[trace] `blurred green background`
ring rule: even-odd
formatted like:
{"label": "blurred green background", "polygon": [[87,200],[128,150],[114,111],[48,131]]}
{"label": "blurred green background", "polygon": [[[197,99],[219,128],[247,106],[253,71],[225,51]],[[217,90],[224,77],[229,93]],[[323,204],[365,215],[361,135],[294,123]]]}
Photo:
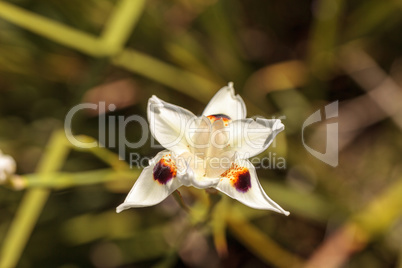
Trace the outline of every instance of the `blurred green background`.
{"label": "blurred green background", "polygon": [[[1,0],[0,5],[0,150],[16,159],[18,173],[0,187],[0,267],[191,267],[402,267],[402,137],[402,15],[402,1],[358,0],[275,1],[183,0],[168,1],[156,0]],[[271,212],[254,210],[223,196],[216,205],[203,191],[192,188],[180,188],[184,201],[191,209],[188,214],[172,196],[158,206],[129,210],[116,215],[115,209],[124,199],[140,171],[119,160],[115,146],[85,150],[75,148],[66,140],[63,127],[66,113],[77,104],[106,102],[118,107],[106,116],[146,115],[146,102],[154,94],[166,101],[179,105],[199,114],[216,91],[232,80],[237,92],[245,99],[249,116],[282,116],[286,129],[263,155],[286,158],[286,169],[257,169],[261,183],[269,196],[292,214],[288,217]],[[309,126],[304,133],[307,144],[316,150],[325,153],[326,123],[339,123],[339,166],[332,167],[310,155],[302,144],[302,125],[308,116],[334,101],[339,101],[339,117]],[[96,110],[82,110],[73,118],[73,133],[88,141],[98,138],[99,117]],[[134,152],[152,158],[159,150],[152,149],[149,140],[138,150],[127,149],[125,157]],[[124,133],[129,141],[138,141],[141,132],[137,124],[129,124]]]}

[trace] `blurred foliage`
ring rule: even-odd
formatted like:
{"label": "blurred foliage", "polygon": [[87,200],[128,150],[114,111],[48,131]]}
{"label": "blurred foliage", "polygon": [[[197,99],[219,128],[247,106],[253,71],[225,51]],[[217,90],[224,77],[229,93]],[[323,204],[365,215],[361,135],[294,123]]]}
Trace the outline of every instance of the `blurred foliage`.
{"label": "blurred foliage", "polygon": [[[400,1],[358,0],[273,1],[185,0],[168,1],[154,0],[69,0],[55,1],[33,0],[1,0],[0,5],[0,149],[16,159],[19,173],[0,189],[0,267],[174,267],[402,267],[402,153],[402,88],[402,38],[399,33],[402,26]],[[292,214],[288,217],[265,211],[254,210],[224,196],[209,196],[203,191],[192,188],[180,188],[182,198],[177,195],[154,207],[134,209],[116,215],[114,208],[122,202],[140,171],[117,158],[119,140],[107,140],[106,147],[84,150],[75,147],[67,141],[62,130],[66,114],[78,103],[115,104],[117,109],[100,116],[97,110],[82,110],[73,117],[72,128],[78,139],[92,141],[99,139],[99,121],[113,124],[112,117],[136,115],[145,116],[147,99],[153,94],[199,114],[211,96],[230,80],[246,102],[249,116],[281,116],[287,129],[277,137],[275,145],[261,156],[286,158],[286,168],[257,169],[263,187],[270,196]],[[313,112],[339,99],[339,117],[328,121],[339,123],[339,165],[333,168],[310,155],[302,145],[302,124]],[[313,124],[304,131],[308,146],[324,152],[326,122]],[[158,150],[152,149],[149,140],[137,150],[126,148],[123,158],[129,159],[129,154],[135,152],[151,158]],[[139,140],[141,132],[134,123],[124,129],[113,129],[131,141]]]}

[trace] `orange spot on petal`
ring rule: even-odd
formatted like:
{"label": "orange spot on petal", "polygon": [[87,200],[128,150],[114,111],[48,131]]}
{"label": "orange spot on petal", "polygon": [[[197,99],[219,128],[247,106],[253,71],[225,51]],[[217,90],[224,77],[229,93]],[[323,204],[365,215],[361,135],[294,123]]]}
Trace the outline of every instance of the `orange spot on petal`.
{"label": "orange spot on petal", "polygon": [[211,123],[213,123],[218,120],[222,119],[224,123],[225,126],[228,126],[228,124],[231,120],[232,119],[228,116],[223,114],[213,114],[215,115],[211,115],[207,116]]}
{"label": "orange spot on petal", "polygon": [[251,187],[251,178],[249,170],[245,167],[242,167],[236,164],[232,164],[232,166],[226,171],[222,174],[221,173],[221,177],[224,177],[229,179],[232,186],[236,188],[237,191],[244,193],[248,191]]}
{"label": "orange spot on petal", "polygon": [[165,184],[173,178],[176,177],[177,172],[177,168],[175,162],[170,158],[170,154],[166,154],[168,155],[163,156],[160,160],[155,166],[153,170],[153,176],[154,180],[161,184]]}

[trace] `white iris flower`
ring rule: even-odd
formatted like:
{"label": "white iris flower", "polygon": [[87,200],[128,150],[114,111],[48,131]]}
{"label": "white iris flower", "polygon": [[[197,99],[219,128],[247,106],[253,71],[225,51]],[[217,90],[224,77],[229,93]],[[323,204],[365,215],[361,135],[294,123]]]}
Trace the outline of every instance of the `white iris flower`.
{"label": "white iris flower", "polygon": [[150,161],[149,166],[144,169],[122,205],[117,207],[117,212],[130,208],[151,206],[159,203],[181,186],[193,186],[200,189],[214,188],[252,208],[272,210],[286,215],[290,214],[269,198],[262,188],[258,180],[255,168],[247,159],[265,151],[278,133],[283,130],[284,126],[279,119],[254,119],[246,118],[246,108],[244,102],[240,96],[234,94],[233,82],[219,90],[209,103],[199,118],[191,112],[178,106],[165,102],[154,96],[148,101],[148,119],[152,135],[166,150],[161,151]]}

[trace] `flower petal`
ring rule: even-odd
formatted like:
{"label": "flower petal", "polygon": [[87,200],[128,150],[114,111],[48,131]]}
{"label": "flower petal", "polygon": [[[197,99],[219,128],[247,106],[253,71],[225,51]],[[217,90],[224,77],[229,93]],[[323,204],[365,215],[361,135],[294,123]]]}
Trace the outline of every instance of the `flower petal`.
{"label": "flower petal", "polygon": [[218,190],[250,207],[257,209],[265,209],[270,210],[287,215],[289,215],[289,212],[283,209],[267,196],[259,182],[257,176],[254,166],[247,160],[242,160],[238,159],[232,164],[231,168],[221,175],[220,181],[216,187]]}
{"label": "flower petal", "polygon": [[234,92],[233,84],[231,81],[229,84],[218,91],[213,98],[212,98],[203,112],[203,115],[207,116],[214,115],[224,115],[228,116],[232,120],[245,119],[247,113],[245,104],[243,100],[239,95],[235,95]]}
{"label": "flower petal", "polygon": [[174,191],[181,186],[181,184],[178,177],[182,176],[176,165],[175,157],[168,151],[162,151],[155,156],[150,162],[150,165],[143,170],[124,202],[124,203],[118,206],[116,210],[118,213],[128,208],[152,206],[161,202]]}
{"label": "flower petal", "polygon": [[236,151],[240,159],[247,159],[256,155],[257,155],[267,149],[274,139],[277,134],[283,130],[284,130],[284,126],[279,119],[266,119],[258,118],[255,120],[249,118],[247,119],[239,120],[235,121],[230,124],[231,138],[229,142],[230,146],[230,150]]}
{"label": "flower petal", "polygon": [[11,156],[7,155],[3,155],[2,151],[0,149],[0,183],[5,181],[7,178],[8,177],[14,174],[16,170],[16,163],[14,159]]}
{"label": "flower petal", "polygon": [[218,156],[210,157],[207,162],[205,172],[207,177],[214,178],[218,177],[223,173],[229,169],[231,165],[235,158],[236,152],[232,151],[225,151],[221,153]]}
{"label": "flower petal", "polygon": [[190,152],[195,154],[199,157],[204,157],[207,150],[210,144],[210,135],[212,126],[210,121],[206,116],[201,116],[192,122],[189,127],[187,131],[187,141],[190,146]]}
{"label": "flower petal", "polygon": [[194,114],[187,110],[178,106],[165,102],[154,96],[151,97],[148,103],[148,118],[151,133],[156,140],[164,147],[178,154],[189,150],[185,134],[188,126],[196,117]]}

